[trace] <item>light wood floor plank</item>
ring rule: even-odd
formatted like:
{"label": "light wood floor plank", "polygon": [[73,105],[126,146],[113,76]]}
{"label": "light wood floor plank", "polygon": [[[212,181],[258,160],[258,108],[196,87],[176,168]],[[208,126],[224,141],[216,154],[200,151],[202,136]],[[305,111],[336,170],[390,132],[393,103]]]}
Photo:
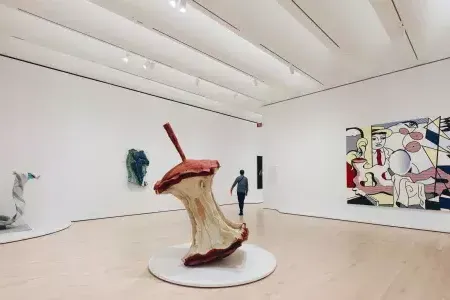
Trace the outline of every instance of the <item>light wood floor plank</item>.
{"label": "light wood floor plank", "polygon": [[[274,211],[264,210],[258,205],[247,205],[245,219],[250,229],[250,243],[258,244],[276,255],[278,262],[277,270],[265,280],[244,286],[225,289],[197,289],[175,286],[156,279],[147,270],[147,262],[153,251],[164,247],[189,241],[191,231],[188,218],[184,211],[154,214],[75,223],[67,230],[54,235],[0,246],[0,298],[11,300],[69,299],[146,300],[206,299],[211,300],[233,299],[260,300],[268,299],[385,300],[433,300],[450,299],[450,235],[437,233],[279,214]],[[232,219],[239,219],[236,206],[224,206],[224,212]]]}

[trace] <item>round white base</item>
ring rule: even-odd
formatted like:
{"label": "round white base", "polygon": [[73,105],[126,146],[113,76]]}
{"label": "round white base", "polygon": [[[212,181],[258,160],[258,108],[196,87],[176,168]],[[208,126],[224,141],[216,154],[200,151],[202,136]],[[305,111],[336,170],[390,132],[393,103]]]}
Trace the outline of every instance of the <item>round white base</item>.
{"label": "round white base", "polygon": [[151,273],[162,280],[179,285],[194,287],[228,287],[246,284],[260,280],[270,275],[276,269],[276,259],[273,254],[255,245],[249,244],[244,244],[231,255],[221,260],[209,264],[193,267],[188,267],[184,266],[182,259],[189,249],[191,244],[183,244],[166,248],[150,258],[148,267]]}
{"label": "round white base", "polygon": [[0,232],[0,244],[9,243],[29,239],[38,237],[58,232],[66,229],[71,226],[71,221],[62,222],[55,224],[47,224],[40,226],[33,227],[29,230],[18,232],[4,233]]}

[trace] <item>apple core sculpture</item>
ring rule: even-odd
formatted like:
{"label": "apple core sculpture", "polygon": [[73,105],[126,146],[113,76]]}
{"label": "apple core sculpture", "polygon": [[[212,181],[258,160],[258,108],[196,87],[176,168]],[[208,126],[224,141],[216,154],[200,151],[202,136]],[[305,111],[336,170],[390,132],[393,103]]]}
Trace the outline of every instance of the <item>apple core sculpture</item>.
{"label": "apple core sculpture", "polygon": [[184,266],[194,266],[207,263],[224,258],[230,255],[246,241],[249,233],[245,223],[234,223],[227,219],[223,214],[215,200],[211,188],[214,175],[220,167],[219,161],[213,160],[194,160],[186,158],[169,123],[166,123],[164,127],[169,137],[176,148],[182,160],[182,162],[167,172],[160,181],[155,184],[154,189],[157,194],[172,194],[182,202],[185,207],[190,219],[192,228],[192,243],[190,249],[183,259]]}

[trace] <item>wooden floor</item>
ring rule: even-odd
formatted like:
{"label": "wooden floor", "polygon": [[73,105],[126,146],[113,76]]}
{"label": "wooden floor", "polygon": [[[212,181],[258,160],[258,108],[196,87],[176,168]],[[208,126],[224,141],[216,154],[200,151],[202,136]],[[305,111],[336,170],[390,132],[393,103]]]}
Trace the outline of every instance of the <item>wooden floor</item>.
{"label": "wooden floor", "polygon": [[[259,282],[240,287],[221,289],[198,289],[175,286],[156,279],[147,270],[147,262],[152,253],[160,248],[185,242],[189,239],[191,229],[185,211],[127,217],[75,223],[70,229],[56,234],[22,242],[0,245],[0,299],[11,300],[68,299],[85,300],[89,299],[122,300],[228,299],[262,300],[267,299],[323,299],[368,300],[375,299],[416,300],[450,299],[450,235],[444,234],[279,214],[274,211],[262,210],[259,205],[247,205],[245,219],[250,229],[250,243],[258,244],[272,252],[277,257],[278,267],[271,276]],[[236,206],[224,206],[224,212],[233,219],[238,219]]]}

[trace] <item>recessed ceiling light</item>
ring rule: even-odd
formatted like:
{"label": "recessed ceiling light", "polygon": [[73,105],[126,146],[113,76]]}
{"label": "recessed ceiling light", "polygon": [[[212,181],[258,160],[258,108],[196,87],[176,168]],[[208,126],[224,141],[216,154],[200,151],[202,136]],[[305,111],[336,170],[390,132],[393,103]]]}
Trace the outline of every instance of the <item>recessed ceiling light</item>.
{"label": "recessed ceiling light", "polygon": [[180,12],[185,13],[186,13],[187,9],[187,0],[169,0],[169,4],[174,8],[178,8]]}
{"label": "recessed ceiling light", "polygon": [[185,13],[187,9],[186,7],[187,5],[187,0],[180,0],[179,4],[179,8],[180,12]]}

